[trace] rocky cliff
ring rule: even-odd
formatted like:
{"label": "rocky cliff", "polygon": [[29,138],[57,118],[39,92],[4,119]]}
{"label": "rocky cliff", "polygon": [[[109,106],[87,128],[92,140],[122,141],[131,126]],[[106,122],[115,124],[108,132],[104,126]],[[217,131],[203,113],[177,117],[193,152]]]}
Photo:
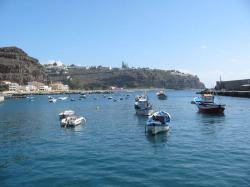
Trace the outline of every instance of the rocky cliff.
{"label": "rocky cliff", "polygon": [[20,84],[25,84],[28,82],[33,81],[46,82],[48,81],[48,77],[43,67],[39,62],[38,60],[32,57],[28,56],[22,49],[15,47],[3,47],[5,48],[0,48],[0,80],[9,80],[13,82],[16,82]]}
{"label": "rocky cliff", "polygon": [[143,68],[139,68],[135,69],[126,67],[121,69],[117,68],[110,69],[106,67],[99,66],[90,68],[71,66],[65,69],[60,69],[58,70],[53,68],[49,70],[40,64],[38,60],[27,55],[23,50],[16,47],[5,47],[0,49],[0,80],[7,80],[21,84],[25,84],[31,81],[47,82],[50,81],[60,81],[68,85],[73,89],[106,89],[112,86],[127,88],[162,88],[179,89],[202,88],[206,87],[201,83],[198,77],[190,74],[186,74],[173,70],[162,70]]}
{"label": "rocky cliff", "polygon": [[72,88],[76,89],[80,88],[87,89],[106,89],[112,86],[127,88],[158,88],[181,89],[192,89],[205,88],[204,84],[200,81],[198,77],[190,74],[185,74],[178,71],[172,70],[162,70],[142,68],[138,69],[119,69],[117,68],[109,70],[108,68],[103,67],[91,68],[87,69],[77,67],[79,68],[69,68],[67,72],[62,71],[59,73],[50,73],[49,76],[52,81],[61,81],[67,84]]}

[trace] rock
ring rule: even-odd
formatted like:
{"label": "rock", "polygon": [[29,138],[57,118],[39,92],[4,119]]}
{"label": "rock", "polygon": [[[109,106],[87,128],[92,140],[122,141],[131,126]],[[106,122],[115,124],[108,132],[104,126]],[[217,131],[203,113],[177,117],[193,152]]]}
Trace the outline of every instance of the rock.
{"label": "rock", "polygon": [[16,47],[2,47],[4,48],[0,48],[0,80],[8,80],[12,82],[16,82],[20,84],[26,84],[31,81],[46,82],[44,83],[48,82],[48,77],[43,66],[40,64],[38,60],[32,57],[31,57],[21,49]]}

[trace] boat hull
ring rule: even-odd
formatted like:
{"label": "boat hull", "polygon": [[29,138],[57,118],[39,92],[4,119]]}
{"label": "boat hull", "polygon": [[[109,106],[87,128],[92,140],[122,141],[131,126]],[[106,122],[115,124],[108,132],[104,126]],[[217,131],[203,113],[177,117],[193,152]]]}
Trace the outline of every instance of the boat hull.
{"label": "boat hull", "polygon": [[170,127],[169,125],[148,125],[147,128],[148,132],[154,135],[156,135],[156,134],[169,131]]}
{"label": "boat hull", "polygon": [[225,107],[225,105],[220,105],[214,104],[210,105],[198,104],[197,105],[199,112],[203,113],[207,113],[218,114],[224,113]]}
{"label": "boat hull", "polygon": [[74,127],[82,124],[86,122],[85,118],[82,117],[77,119],[70,121],[72,120],[67,120],[67,118],[62,119],[61,124],[62,127]]}
{"label": "boat hull", "polygon": [[167,98],[168,97],[164,94],[158,94],[157,96],[159,100],[166,100]]}

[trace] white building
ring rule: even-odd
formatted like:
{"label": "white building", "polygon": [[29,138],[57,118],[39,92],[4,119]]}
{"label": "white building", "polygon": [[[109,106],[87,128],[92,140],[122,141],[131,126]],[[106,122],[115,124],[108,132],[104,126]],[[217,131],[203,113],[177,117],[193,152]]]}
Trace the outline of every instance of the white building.
{"label": "white building", "polygon": [[37,91],[39,89],[35,86],[31,85],[23,85],[19,87],[19,89],[20,91],[29,92]]}
{"label": "white building", "polygon": [[2,81],[1,80],[0,85],[10,85],[12,83],[9,81]]}
{"label": "white building", "polygon": [[51,87],[44,85],[40,86],[39,87],[39,91],[51,91],[53,89]]}
{"label": "white building", "polygon": [[69,86],[67,85],[65,85],[60,82],[57,82],[50,84],[50,88],[51,86],[52,90],[59,91],[68,91],[69,90]]}
{"label": "white building", "polygon": [[9,86],[9,90],[12,91],[18,91],[20,86],[19,85],[18,83],[11,83]]}

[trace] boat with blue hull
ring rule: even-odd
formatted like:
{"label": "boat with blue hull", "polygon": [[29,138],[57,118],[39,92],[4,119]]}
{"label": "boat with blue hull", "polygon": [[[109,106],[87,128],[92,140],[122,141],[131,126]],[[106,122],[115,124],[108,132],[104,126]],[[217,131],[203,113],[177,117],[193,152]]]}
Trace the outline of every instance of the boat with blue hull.
{"label": "boat with blue hull", "polygon": [[169,131],[170,127],[169,125],[171,120],[171,118],[170,114],[164,111],[159,111],[154,113],[150,116],[149,117],[146,124],[146,128],[148,132],[154,135],[162,132],[166,132]]}

